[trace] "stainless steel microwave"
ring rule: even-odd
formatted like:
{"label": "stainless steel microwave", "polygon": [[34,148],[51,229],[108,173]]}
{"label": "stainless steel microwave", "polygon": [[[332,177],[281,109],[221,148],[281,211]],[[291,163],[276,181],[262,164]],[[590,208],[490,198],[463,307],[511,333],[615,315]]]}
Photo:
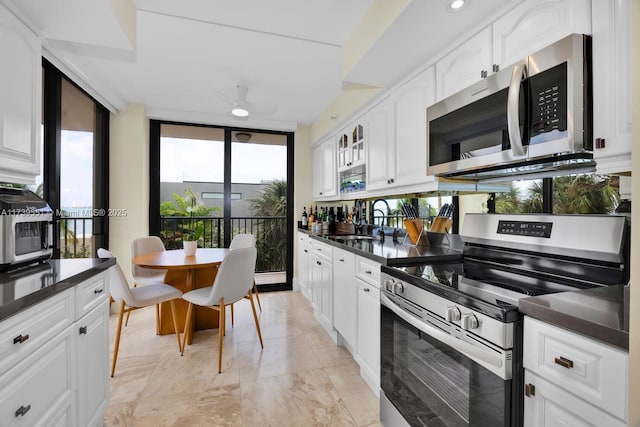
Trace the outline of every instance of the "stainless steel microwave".
{"label": "stainless steel microwave", "polygon": [[428,162],[427,174],[448,177],[485,179],[534,174],[558,175],[570,171],[593,171],[595,166],[592,151],[592,107],[591,40],[589,36],[573,34],[455,94],[427,108],[427,144]]}

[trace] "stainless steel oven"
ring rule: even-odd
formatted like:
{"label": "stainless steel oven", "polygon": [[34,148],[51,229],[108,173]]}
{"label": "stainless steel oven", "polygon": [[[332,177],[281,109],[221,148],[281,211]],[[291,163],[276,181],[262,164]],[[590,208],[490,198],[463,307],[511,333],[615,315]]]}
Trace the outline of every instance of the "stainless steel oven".
{"label": "stainless steel oven", "polygon": [[592,113],[591,52],[589,36],[574,34],[532,55],[435,104],[427,109],[428,126],[427,130],[428,174],[451,177],[464,177],[482,179],[554,171],[557,175],[561,169],[591,171],[595,166],[592,154]]}
{"label": "stainless steel oven", "polygon": [[495,215],[467,214],[461,237],[465,243],[462,260],[400,267],[382,266],[381,311],[381,420],[385,426],[520,426],[522,422],[523,398],[522,340],[522,317],[518,309],[518,299],[527,296],[627,283],[628,275],[626,222],[624,217],[608,216]]}
{"label": "stainless steel oven", "polygon": [[53,212],[46,202],[30,190],[7,188],[0,188],[0,270],[6,270],[16,266],[50,258],[53,250]]}

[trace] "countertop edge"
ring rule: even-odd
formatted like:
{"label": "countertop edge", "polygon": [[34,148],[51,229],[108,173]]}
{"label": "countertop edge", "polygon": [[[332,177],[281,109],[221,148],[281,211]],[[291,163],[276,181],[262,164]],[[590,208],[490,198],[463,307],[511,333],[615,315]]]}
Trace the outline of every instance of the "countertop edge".
{"label": "countertop edge", "polygon": [[[106,259],[101,259],[101,262],[88,268],[81,272],[65,278],[58,282],[6,304],[0,306],[0,322],[47,299],[67,290],[92,277],[108,269],[116,264],[116,258],[108,258]],[[66,260],[57,260],[61,262]]]}
{"label": "countertop edge", "polygon": [[524,298],[519,301],[519,311],[525,315],[578,334],[616,347],[627,352],[629,351],[629,335],[627,332],[609,327],[596,322],[566,314],[537,302],[534,296],[529,298]]}

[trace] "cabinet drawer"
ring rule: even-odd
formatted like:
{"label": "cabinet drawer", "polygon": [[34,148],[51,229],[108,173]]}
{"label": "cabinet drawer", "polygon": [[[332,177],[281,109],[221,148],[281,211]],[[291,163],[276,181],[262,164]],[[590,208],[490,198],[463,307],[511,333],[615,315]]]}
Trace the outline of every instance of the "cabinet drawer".
{"label": "cabinet drawer", "polygon": [[73,389],[72,359],[73,341],[72,328],[69,327],[48,342],[26,359],[0,377],[0,418],[3,426],[43,426],[57,423],[63,412],[68,411],[72,407],[75,396]]}
{"label": "cabinet drawer", "polygon": [[0,375],[27,357],[61,331],[72,323],[74,315],[74,290],[69,289],[29,308],[3,321],[0,336]]}
{"label": "cabinet drawer", "polygon": [[84,315],[100,304],[109,294],[108,284],[105,273],[101,273],[76,286],[76,315],[75,319],[79,319]]}
{"label": "cabinet drawer", "polygon": [[366,282],[374,286],[379,289],[380,285],[380,264],[363,257],[357,256],[356,259],[356,276]]}
{"label": "cabinet drawer", "polygon": [[619,350],[583,336],[526,316],[524,324],[523,364],[525,368],[554,383],[584,400],[622,419],[627,420],[628,353]]}
{"label": "cabinet drawer", "polygon": [[332,247],[323,243],[321,243],[313,239],[309,239],[309,246],[310,252],[314,253],[320,257],[324,258],[327,260],[331,261],[332,257]]}

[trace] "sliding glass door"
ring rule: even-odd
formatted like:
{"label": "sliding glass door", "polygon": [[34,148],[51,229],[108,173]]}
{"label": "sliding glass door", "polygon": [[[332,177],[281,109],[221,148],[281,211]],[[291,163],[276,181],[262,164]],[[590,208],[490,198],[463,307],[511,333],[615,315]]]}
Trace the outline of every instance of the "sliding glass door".
{"label": "sliding glass door", "polygon": [[240,233],[253,233],[257,240],[258,254],[256,283],[264,289],[291,289],[292,263],[291,249],[292,245],[291,233],[287,233],[288,224],[292,224],[287,200],[291,200],[293,190],[290,185],[293,134],[289,133],[159,122],[152,119],[150,126],[151,167],[150,214],[150,232],[161,237],[168,249],[180,249],[187,235],[199,229],[203,230],[200,247],[228,247],[234,236]]}

